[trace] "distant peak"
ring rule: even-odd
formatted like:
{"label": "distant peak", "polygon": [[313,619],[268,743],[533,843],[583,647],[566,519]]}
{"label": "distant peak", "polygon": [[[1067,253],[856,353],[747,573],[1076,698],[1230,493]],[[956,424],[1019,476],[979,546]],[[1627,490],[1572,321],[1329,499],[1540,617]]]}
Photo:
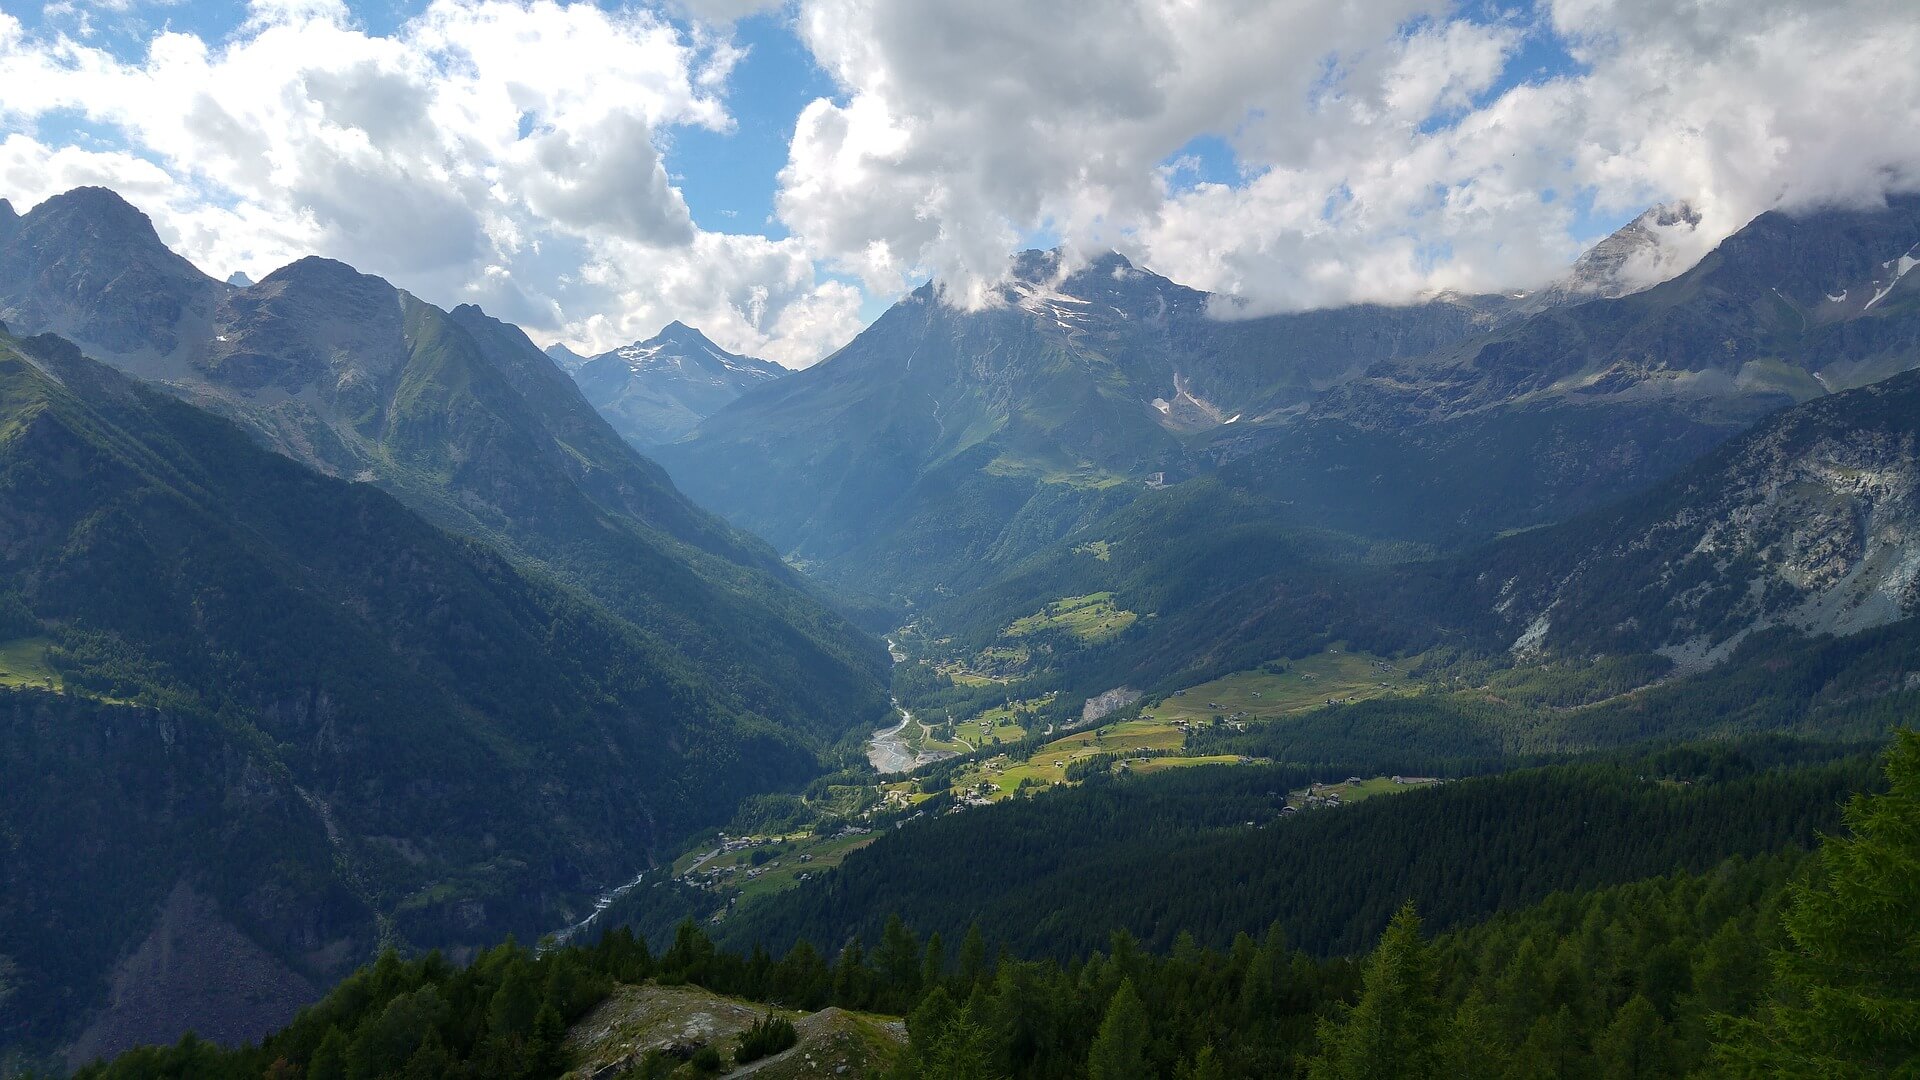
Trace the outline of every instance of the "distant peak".
{"label": "distant peak", "polygon": [[10,202],[10,201],[4,198],[0,198],[0,221],[10,221],[18,218],[19,216]]}
{"label": "distant peak", "polygon": [[226,279],[226,283],[234,287],[243,288],[251,287],[255,283],[251,277],[243,271],[235,271]]}
{"label": "distant peak", "polygon": [[662,328],[652,340],[705,344],[710,342],[702,332],[676,319]]}
{"label": "distant peak", "polygon": [[110,188],[98,186],[84,186],[74,188],[51,197],[41,204],[41,208],[79,209],[136,214],[145,217],[144,213]]}
{"label": "distant peak", "polygon": [[573,369],[584,363],[588,358],[573,350],[563,342],[555,342],[542,350],[546,355],[557,363],[569,370]]}

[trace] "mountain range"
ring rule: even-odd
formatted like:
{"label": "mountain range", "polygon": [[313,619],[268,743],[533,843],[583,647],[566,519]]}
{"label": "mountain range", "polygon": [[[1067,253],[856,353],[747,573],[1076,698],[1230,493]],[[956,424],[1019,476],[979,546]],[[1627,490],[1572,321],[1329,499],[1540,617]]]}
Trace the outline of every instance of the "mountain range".
{"label": "mountain range", "polygon": [[[1207,477],[1299,526],[1448,548],[1563,519],[1663,479],[1772,410],[1878,380],[1920,363],[1920,278],[1907,275],[1920,248],[1920,198],[1903,196],[1880,209],[1763,214],[1687,271],[1658,285],[1615,279],[1658,247],[1657,230],[1690,227],[1684,207],[1650,212],[1598,247],[1563,284],[1530,297],[1443,297],[1401,308],[1358,307],[1236,320],[1231,301],[1183,288],[1109,255],[1077,268],[1048,253],[1028,253],[997,307],[957,312],[923,288],[826,361],[723,409],[658,456],[687,490],[828,579],[913,604],[973,589],[1062,537],[1098,538],[1117,529],[1103,520],[1162,486]],[[1218,529],[1205,515],[1178,527]]]}

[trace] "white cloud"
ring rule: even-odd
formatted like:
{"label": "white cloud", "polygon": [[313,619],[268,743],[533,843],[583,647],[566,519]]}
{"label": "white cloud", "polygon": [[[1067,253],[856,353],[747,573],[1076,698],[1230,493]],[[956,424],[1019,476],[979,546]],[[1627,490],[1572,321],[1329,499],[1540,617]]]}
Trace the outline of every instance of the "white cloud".
{"label": "white cloud", "polygon": [[[63,35],[29,34],[18,20],[0,11],[0,111],[0,180],[21,208],[79,180],[108,183],[150,212],[164,237],[218,277],[240,269],[256,278],[302,254],[319,253],[347,261],[439,302],[476,300],[549,335],[602,314],[606,323],[633,324],[641,311],[674,318],[656,284],[675,274],[734,279],[753,272],[784,274],[731,339],[721,326],[715,338],[729,345],[761,344],[793,360],[812,360],[828,343],[782,344],[770,338],[790,301],[819,309],[809,261],[804,289],[791,283],[791,260],[771,262],[746,242],[699,231],[662,155],[663,133],[676,125],[731,130],[723,93],[742,52],[728,39],[704,28],[682,29],[650,11],[533,0],[436,0],[388,36],[367,33],[338,0],[255,0],[241,29],[225,41],[170,30],[151,35],[143,55],[131,60]],[[43,120],[77,115],[109,140],[53,147],[35,137]]]}
{"label": "white cloud", "polygon": [[[791,0],[792,27],[842,91],[799,112],[778,185],[775,214],[790,238],[708,233],[697,226],[670,167],[674,128],[734,129],[726,95],[744,53],[723,24],[779,5],[771,0],[662,0],[697,21],[678,25],[656,11],[532,0],[435,0],[389,35],[369,34],[339,0],[257,0],[229,39],[151,32],[137,58],[0,15],[0,192],[21,206],[82,181],[114,185],[152,213],[164,237],[214,274],[264,272],[313,251],[346,260],[442,303],[474,300],[544,336],[601,349],[685,318],[729,347],[803,365],[856,330],[860,290],[817,272],[823,266],[888,296],[924,273],[941,277],[958,303],[983,303],[1023,241],[1055,234],[1081,250],[1114,245],[1178,280],[1242,296],[1251,312],[1534,284],[1559,273],[1577,253],[1588,207],[1625,218],[1651,203],[1687,198],[1703,214],[1700,228],[1677,236],[1670,273],[1768,206],[1858,199],[1920,184],[1920,18],[1908,0],[1540,0],[1537,8],[1462,17],[1451,0],[968,0]],[[1549,38],[1575,55],[1580,68],[1507,86],[1527,45]],[[1239,172],[1200,184],[1197,160],[1174,161],[1201,134],[1231,146]]]}
{"label": "white cloud", "polygon": [[624,240],[601,244],[583,272],[589,281],[614,295],[613,315],[597,315],[568,324],[564,337],[580,351],[592,353],[651,335],[675,318],[697,327],[726,348],[797,367],[808,365],[853,337],[861,329],[859,290],[832,280],[818,281],[809,252],[794,239],[777,241],[756,235],[700,233],[688,247],[670,252],[652,251]]}
{"label": "white cloud", "polygon": [[[1074,0],[1039,6],[1003,0],[801,0],[799,29],[845,96],[811,103],[797,125],[778,205],[784,223],[820,252],[879,290],[919,271],[946,279],[960,302],[978,301],[1004,269],[1013,238],[1054,231],[1078,246],[1118,245],[1176,279],[1245,296],[1250,311],[1411,298],[1434,289],[1486,289],[1535,284],[1562,271],[1579,247],[1580,202],[1625,217],[1653,202],[1689,198],[1704,216],[1676,270],[1765,208],[1867,198],[1920,183],[1920,14],[1909,0],[1558,0],[1527,11],[1468,21],[1443,2],[1388,0],[1335,5],[1305,0]],[[1203,133],[1229,141],[1244,173],[1232,182],[1190,186],[1164,163]],[[1529,35],[1554,36],[1585,69],[1529,80],[1488,100]]]}

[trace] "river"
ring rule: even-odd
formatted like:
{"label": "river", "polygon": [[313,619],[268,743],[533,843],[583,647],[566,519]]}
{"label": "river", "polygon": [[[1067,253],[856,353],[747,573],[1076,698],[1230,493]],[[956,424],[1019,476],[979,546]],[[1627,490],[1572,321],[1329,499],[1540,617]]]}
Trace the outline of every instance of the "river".
{"label": "river", "polygon": [[895,706],[901,717],[899,723],[891,727],[875,731],[869,742],[867,752],[870,763],[875,770],[883,775],[905,772],[913,768],[918,757],[906,740],[906,732],[909,724],[913,723],[912,714],[899,706],[896,701]]}

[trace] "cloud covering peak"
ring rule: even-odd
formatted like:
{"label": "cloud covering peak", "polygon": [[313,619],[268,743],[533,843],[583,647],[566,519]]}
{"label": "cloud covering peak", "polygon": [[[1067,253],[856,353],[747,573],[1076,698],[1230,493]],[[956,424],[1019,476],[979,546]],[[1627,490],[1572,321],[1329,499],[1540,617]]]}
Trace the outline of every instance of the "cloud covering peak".
{"label": "cloud covering peak", "polygon": [[[1580,250],[1651,205],[1686,201],[1699,222],[1664,238],[1656,274],[1676,273],[1762,210],[1872,201],[1920,182],[1920,11],[1908,0],[1558,0],[1508,6],[1496,0],[1064,0],[1043,6],[1006,0],[708,0],[611,10],[551,0],[432,0],[404,15],[327,0],[257,0],[229,25],[191,25],[189,9],[51,4],[36,22],[0,11],[0,193],[22,208],[76,184],[109,184],[153,215],[162,236],[215,276],[263,273],[309,252],[344,260],[440,303],[476,302],[540,335],[596,352],[684,317],[729,349],[804,365],[844,342],[879,305],[933,276],[952,303],[987,304],[1023,246],[1117,249],[1177,281],[1235,296],[1239,313],[1409,299],[1435,292],[1525,289],[1562,275]],[[739,168],[728,144],[743,130],[775,132],[785,156],[748,180],[773,216],[718,230],[690,208],[689,184]],[[814,65],[818,96],[780,97],[742,70],[768,42],[784,42]]]}

